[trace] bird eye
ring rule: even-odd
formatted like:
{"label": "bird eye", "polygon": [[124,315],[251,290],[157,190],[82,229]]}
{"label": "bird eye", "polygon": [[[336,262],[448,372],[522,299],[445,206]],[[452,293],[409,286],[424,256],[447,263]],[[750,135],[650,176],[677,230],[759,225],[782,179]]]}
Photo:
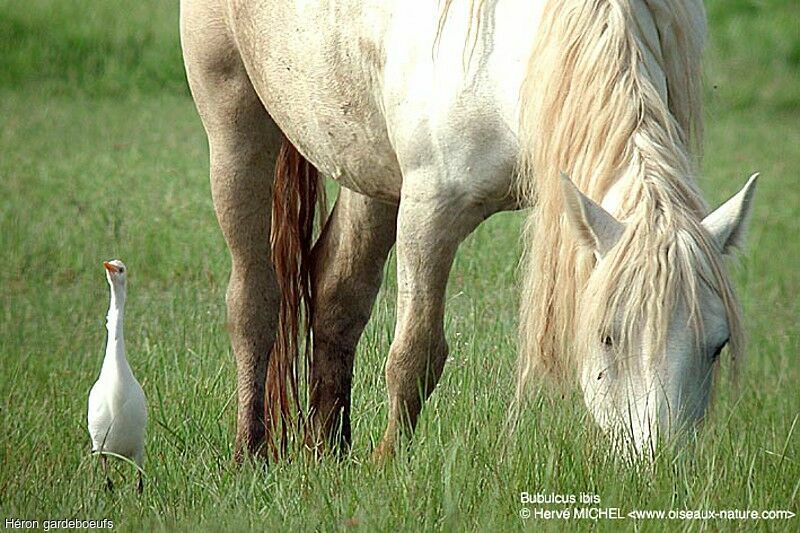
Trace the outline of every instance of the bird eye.
{"label": "bird eye", "polygon": [[119,271],[120,273],[124,273],[125,271],[124,267],[119,267]]}
{"label": "bird eye", "polygon": [[728,343],[728,339],[727,339],[717,347],[713,353],[712,358],[712,360],[716,361],[719,357],[721,353],[721,352]]}
{"label": "bird eye", "polygon": [[603,345],[604,343],[605,347],[609,348],[613,347],[614,343],[612,338],[610,337],[612,336],[605,336],[603,340]]}

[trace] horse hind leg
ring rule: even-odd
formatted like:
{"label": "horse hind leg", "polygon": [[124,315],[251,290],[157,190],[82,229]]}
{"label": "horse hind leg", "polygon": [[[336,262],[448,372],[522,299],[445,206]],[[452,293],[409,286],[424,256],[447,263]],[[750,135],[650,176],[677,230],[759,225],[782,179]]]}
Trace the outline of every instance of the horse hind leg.
{"label": "horse hind leg", "polygon": [[315,302],[315,314],[313,318],[314,345],[310,373],[310,399],[311,445],[315,450],[327,446],[340,452],[349,447],[351,438],[350,419],[350,397],[355,349],[369,318],[374,302],[380,287],[386,258],[395,241],[397,206],[382,203],[346,189],[342,189],[323,232],[313,250],[312,286]]}
{"label": "horse hind leg", "polygon": [[[208,5],[183,2],[181,8],[181,36],[187,75],[194,99],[208,136],[210,155],[212,198],[216,215],[231,255],[232,269],[226,295],[229,333],[237,367],[237,429],[234,459],[240,461],[246,453],[260,453],[265,440],[266,430],[264,419],[265,387],[268,358],[274,342],[280,298],[271,258],[270,245],[271,204],[273,169],[282,137],[260,102],[219,13],[212,13]],[[217,24],[211,24],[213,18],[219,19]]]}

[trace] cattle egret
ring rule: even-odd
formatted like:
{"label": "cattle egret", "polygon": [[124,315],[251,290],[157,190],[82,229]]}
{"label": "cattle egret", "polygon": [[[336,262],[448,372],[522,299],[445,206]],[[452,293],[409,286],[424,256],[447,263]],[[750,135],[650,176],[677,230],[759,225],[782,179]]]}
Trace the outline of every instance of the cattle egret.
{"label": "cattle egret", "polygon": [[105,355],[100,375],[89,393],[88,408],[88,428],[92,441],[92,451],[101,454],[108,489],[113,488],[107,469],[106,457],[100,452],[110,452],[133,460],[138,466],[138,492],[143,491],[143,481],[141,473],[143,458],[145,431],[148,415],[145,395],[140,384],[136,379],[127,361],[123,333],[124,308],[126,295],[126,279],[127,269],[121,261],[115,260],[103,263],[110,288],[110,303],[107,315],[107,342]]}

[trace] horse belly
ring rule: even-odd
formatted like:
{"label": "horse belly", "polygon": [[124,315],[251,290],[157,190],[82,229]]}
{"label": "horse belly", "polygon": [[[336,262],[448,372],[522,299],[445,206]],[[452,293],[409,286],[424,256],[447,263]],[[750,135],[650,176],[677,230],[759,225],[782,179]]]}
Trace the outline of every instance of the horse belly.
{"label": "horse belly", "polygon": [[383,58],[376,41],[379,28],[364,28],[359,24],[364,2],[308,2],[303,8],[282,0],[263,3],[244,2],[232,7],[230,25],[252,82],[270,115],[286,136],[321,172],[348,188],[371,197],[396,203],[399,199],[402,177],[380,104],[380,76]]}

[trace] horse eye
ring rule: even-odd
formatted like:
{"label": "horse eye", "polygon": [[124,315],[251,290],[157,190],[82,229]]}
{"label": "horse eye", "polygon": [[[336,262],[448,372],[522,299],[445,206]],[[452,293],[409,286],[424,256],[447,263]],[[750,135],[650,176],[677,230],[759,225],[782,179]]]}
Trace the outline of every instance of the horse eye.
{"label": "horse eye", "polygon": [[715,350],[712,356],[713,361],[714,360],[718,359],[721,353],[721,352],[728,343],[728,340],[726,340],[718,346]]}

